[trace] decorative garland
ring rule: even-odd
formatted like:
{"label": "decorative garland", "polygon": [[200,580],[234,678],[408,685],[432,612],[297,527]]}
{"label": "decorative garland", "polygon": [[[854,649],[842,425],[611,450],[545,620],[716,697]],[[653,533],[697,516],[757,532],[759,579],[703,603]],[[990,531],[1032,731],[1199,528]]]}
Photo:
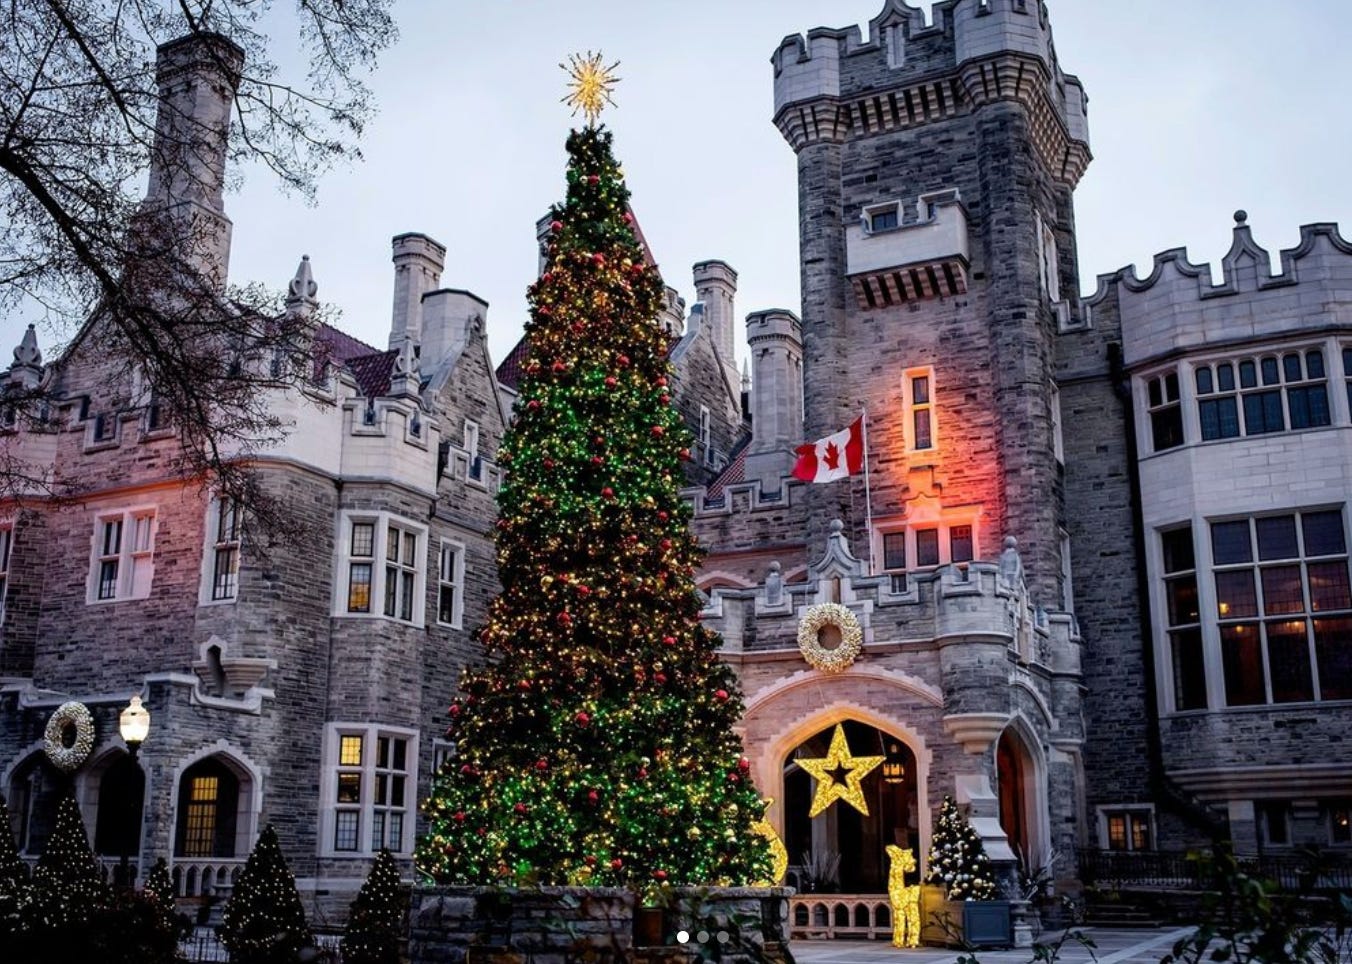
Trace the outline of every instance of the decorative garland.
{"label": "decorative garland", "polygon": [[54,765],[68,773],[73,772],[86,761],[92,750],[94,742],[94,722],[88,707],[77,701],[69,701],[58,707],[49,720],[44,733],[44,751]]}
{"label": "decorative garland", "polygon": [[[805,659],[811,666],[822,671],[833,673],[841,672],[850,666],[861,653],[863,634],[858,618],[846,607],[837,603],[826,603],[812,606],[806,612],[800,624],[798,635],[799,648]],[[840,632],[841,643],[835,649],[826,649],[820,644],[819,637],[820,631],[827,626],[833,626]]]}

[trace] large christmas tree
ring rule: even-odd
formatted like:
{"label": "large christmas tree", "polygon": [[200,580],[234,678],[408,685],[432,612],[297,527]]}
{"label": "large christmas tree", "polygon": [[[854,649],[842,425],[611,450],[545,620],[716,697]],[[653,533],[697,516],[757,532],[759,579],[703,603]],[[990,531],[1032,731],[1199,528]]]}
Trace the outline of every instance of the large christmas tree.
{"label": "large christmas tree", "polygon": [[656,322],[664,287],[656,268],[644,261],[608,130],[589,125],[568,138],[567,200],[553,210],[546,268],[529,292],[528,355],[514,422],[499,454],[508,471],[499,495],[498,557],[501,588],[480,635],[490,660],[463,677],[463,695],[450,708],[457,756],[442,770],[424,807],[430,826],[417,851],[417,868],[438,882],[625,885],[745,883],[768,876],[766,843],[751,830],[763,809],[733,727],[743,708],[734,678],[717,656],[717,637],[701,625],[693,572],[699,555],[678,490],[690,438],[671,402],[667,336]]}

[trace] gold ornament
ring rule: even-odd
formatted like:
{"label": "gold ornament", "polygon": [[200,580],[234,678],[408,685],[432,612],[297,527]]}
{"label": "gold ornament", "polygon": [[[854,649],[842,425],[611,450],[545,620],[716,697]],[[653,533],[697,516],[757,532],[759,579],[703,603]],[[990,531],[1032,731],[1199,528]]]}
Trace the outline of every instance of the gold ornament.
{"label": "gold ornament", "polygon": [[82,702],[69,701],[60,705],[50,718],[44,733],[44,751],[53,764],[66,773],[72,773],[82,765],[91,753],[94,742],[94,723],[90,711]]}
{"label": "gold ornament", "polygon": [[601,52],[593,53],[589,51],[585,57],[579,54],[570,54],[568,63],[558,65],[570,74],[569,94],[560,101],[573,108],[574,117],[580,109],[584,114],[589,126],[595,126],[596,119],[607,104],[614,106],[614,102],[610,95],[614,86],[620,79],[611,73],[619,66],[619,60],[605,68]]}
{"label": "gold ornament", "polygon": [[[856,757],[851,755],[842,725],[836,724],[827,758],[799,759],[797,764],[817,780],[817,788],[809,813],[811,819],[825,810],[837,799],[842,799],[866,816],[870,814],[862,791],[862,780],[872,770],[883,762],[884,756]],[[845,783],[836,782],[836,774],[843,769]]]}
{"label": "gold ornament", "polygon": [[[803,616],[798,633],[798,642],[800,651],[808,663],[815,668],[825,672],[838,673],[849,667],[859,655],[862,649],[863,633],[857,617],[846,607],[837,603],[825,603],[810,607]],[[822,646],[819,637],[821,630],[832,626],[840,633],[840,643],[830,650]]]}
{"label": "gold ornament", "polygon": [[[766,840],[769,847],[772,861],[771,879],[756,882],[752,886],[763,887],[776,886],[782,882],[787,871],[789,860],[788,852],[782,840],[770,822],[764,816],[753,823],[751,829]],[[765,809],[767,813],[774,802],[774,798],[765,798]]]}
{"label": "gold ornament", "polygon": [[905,873],[916,870],[914,851],[887,844],[885,849],[890,859],[888,890],[893,922],[893,946],[898,947],[920,947],[920,917],[919,912],[920,884],[905,885]]}

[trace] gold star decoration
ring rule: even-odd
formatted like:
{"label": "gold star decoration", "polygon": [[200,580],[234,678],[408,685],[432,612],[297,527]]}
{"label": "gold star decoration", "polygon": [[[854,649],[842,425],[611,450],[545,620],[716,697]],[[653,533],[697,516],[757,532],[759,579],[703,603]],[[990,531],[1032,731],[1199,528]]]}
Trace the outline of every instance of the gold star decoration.
{"label": "gold star decoration", "polygon": [[585,57],[579,54],[570,54],[568,63],[558,65],[569,73],[569,94],[560,100],[572,108],[575,116],[580,109],[584,114],[590,126],[594,126],[597,118],[607,104],[614,106],[611,91],[620,78],[612,73],[619,65],[619,60],[607,67],[603,65],[603,58],[601,52],[593,53],[589,51]]}
{"label": "gold star decoration", "polygon": [[764,838],[769,847],[772,864],[771,879],[757,882],[753,886],[763,887],[778,886],[786,874],[789,860],[788,852],[782,840],[768,819],[768,810],[774,803],[774,798],[762,798],[766,813],[751,825],[752,832]]}
{"label": "gold star decoration", "polygon": [[[808,816],[813,818],[824,811],[837,799],[844,800],[865,816],[869,813],[862,789],[862,779],[885,760],[883,756],[861,757],[851,756],[842,724],[836,724],[827,757],[823,758],[797,760],[798,764],[817,780],[816,792]],[[845,783],[841,783],[838,778],[843,775]]]}

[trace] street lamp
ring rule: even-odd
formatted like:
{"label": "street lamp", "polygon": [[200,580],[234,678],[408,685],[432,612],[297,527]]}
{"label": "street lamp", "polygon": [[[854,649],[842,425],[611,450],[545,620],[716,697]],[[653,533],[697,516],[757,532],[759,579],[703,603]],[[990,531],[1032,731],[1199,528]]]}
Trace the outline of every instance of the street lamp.
{"label": "street lamp", "polygon": [[[139,767],[136,761],[140,747],[147,738],[150,726],[150,713],[143,705],[140,695],[133,695],[128,706],[121,711],[119,718],[119,732],[128,749],[133,767]],[[120,886],[130,889],[129,853],[131,840],[124,841],[119,865],[118,876]],[[129,828],[136,826],[138,814],[132,812],[133,797],[129,792],[126,796],[126,805],[128,809],[128,819],[125,826]],[[139,840],[139,833],[134,833],[133,839]],[[142,793],[142,806],[144,803],[144,793]]]}

